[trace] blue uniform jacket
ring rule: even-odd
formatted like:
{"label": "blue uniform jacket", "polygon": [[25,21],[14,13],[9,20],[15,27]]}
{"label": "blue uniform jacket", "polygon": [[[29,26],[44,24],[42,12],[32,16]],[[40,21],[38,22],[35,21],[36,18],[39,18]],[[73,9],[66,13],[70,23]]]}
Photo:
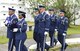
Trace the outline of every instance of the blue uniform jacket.
{"label": "blue uniform jacket", "polygon": [[16,27],[18,20],[17,16],[15,14],[6,18],[5,22],[8,21],[7,25],[6,23],[7,29],[7,37],[10,38],[14,38],[15,34],[14,35],[13,29],[16,28]]}
{"label": "blue uniform jacket", "polygon": [[39,36],[38,31],[39,31],[38,22],[39,24],[38,18],[38,14],[37,17],[36,15],[34,19],[35,21],[34,20],[35,23],[33,35],[34,40],[37,41],[38,41],[39,37],[37,36]]}
{"label": "blue uniform jacket", "polygon": [[34,29],[35,32],[38,32],[38,23],[39,23],[38,19],[39,21],[38,16],[39,15],[35,16],[34,20],[35,24]]}
{"label": "blue uniform jacket", "polygon": [[60,17],[57,22],[57,27],[59,35],[60,34],[66,33],[66,32],[68,28],[68,18],[66,17],[61,17],[63,18]]}
{"label": "blue uniform jacket", "polygon": [[50,26],[49,31],[52,31],[56,29],[57,25],[57,16],[56,15],[52,15],[52,17],[50,14]]}
{"label": "blue uniform jacket", "polygon": [[39,18],[38,22],[39,21],[38,25],[39,23],[39,31],[37,31],[43,35],[45,31],[49,32],[49,28],[50,22],[49,15],[44,12],[43,14],[40,14],[38,18]]}
{"label": "blue uniform jacket", "polygon": [[26,32],[27,28],[27,24],[24,18],[22,20],[17,23],[17,25],[18,31],[16,32],[15,39],[18,40],[26,40],[27,37]]}

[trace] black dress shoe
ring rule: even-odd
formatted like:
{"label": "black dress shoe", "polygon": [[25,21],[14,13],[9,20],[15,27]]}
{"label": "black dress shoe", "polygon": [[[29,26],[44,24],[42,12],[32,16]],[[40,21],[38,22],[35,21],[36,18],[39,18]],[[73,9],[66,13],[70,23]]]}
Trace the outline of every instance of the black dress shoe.
{"label": "black dress shoe", "polygon": [[64,50],[67,48],[68,44],[66,44]]}
{"label": "black dress shoe", "polygon": [[52,47],[50,46],[46,49],[46,51],[50,51],[48,50]]}
{"label": "black dress shoe", "polygon": [[47,48],[46,51],[49,51],[49,48]]}
{"label": "black dress shoe", "polygon": [[55,43],[55,47],[58,41],[57,40],[53,43]]}

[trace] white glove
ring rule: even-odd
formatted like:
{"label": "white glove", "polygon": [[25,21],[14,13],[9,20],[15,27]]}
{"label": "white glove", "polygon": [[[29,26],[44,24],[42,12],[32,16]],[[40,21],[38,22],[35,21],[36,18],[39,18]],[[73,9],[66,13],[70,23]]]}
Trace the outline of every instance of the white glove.
{"label": "white glove", "polygon": [[64,34],[63,32],[63,36],[66,36],[65,32]]}
{"label": "white glove", "polygon": [[6,20],[5,24],[7,24],[9,22]]}
{"label": "white glove", "polygon": [[55,29],[55,32],[57,32],[57,29]]}
{"label": "white glove", "polygon": [[13,32],[17,32],[18,30],[18,28],[14,28],[13,31]]}
{"label": "white glove", "polygon": [[45,32],[44,35],[47,36],[48,34],[48,32]]}

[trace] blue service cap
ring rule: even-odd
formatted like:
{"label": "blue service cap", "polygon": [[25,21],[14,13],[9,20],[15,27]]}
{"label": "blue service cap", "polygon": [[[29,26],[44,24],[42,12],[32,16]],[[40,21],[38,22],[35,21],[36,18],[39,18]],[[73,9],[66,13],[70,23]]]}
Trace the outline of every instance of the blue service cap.
{"label": "blue service cap", "polygon": [[34,8],[35,11],[40,9],[38,9],[38,8]]}
{"label": "blue service cap", "polygon": [[26,14],[26,12],[20,11],[17,12],[21,14]]}
{"label": "blue service cap", "polygon": [[60,12],[67,13],[63,10],[60,10]]}
{"label": "blue service cap", "polygon": [[26,18],[25,13],[26,15],[26,12],[20,11],[18,11],[19,15],[21,15],[25,18]]}
{"label": "blue service cap", "polygon": [[45,8],[45,6],[43,5],[39,5],[39,8]]}
{"label": "blue service cap", "polygon": [[54,9],[52,8],[50,8],[49,11],[54,11]]}
{"label": "blue service cap", "polygon": [[15,11],[15,9],[11,8],[7,8],[10,10]]}

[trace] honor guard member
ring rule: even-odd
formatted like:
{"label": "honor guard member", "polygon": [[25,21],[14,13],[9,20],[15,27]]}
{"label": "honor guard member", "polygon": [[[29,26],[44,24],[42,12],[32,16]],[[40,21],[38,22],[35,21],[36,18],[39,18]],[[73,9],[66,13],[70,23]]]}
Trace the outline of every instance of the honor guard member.
{"label": "honor guard member", "polygon": [[27,28],[27,24],[25,20],[26,15],[25,17],[25,15],[26,13],[22,11],[19,11],[19,20],[17,24],[17,28],[14,28],[13,31],[16,32],[15,39],[16,51],[27,51],[27,49],[25,45],[24,44],[25,41],[27,37],[26,32]]}
{"label": "honor guard member", "polygon": [[57,22],[57,17],[54,13],[54,9],[50,8],[52,9],[49,9],[50,17],[50,26],[49,30],[50,42],[50,46],[53,47],[54,47],[54,41],[56,46],[57,41],[55,37],[55,33]]}
{"label": "honor guard member", "polygon": [[39,26],[39,30],[38,30],[40,42],[41,51],[45,51],[45,49],[48,51],[50,47],[45,43],[46,41],[46,35],[47,35],[49,31],[49,27],[50,21],[49,20],[49,16],[50,15],[46,14],[45,10],[45,6],[41,5],[39,5],[39,9],[40,13],[38,19],[39,17],[39,24],[38,22]]}
{"label": "honor guard member", "polygon": [[5,22],[4,22],[7,28],[7,38],[9,38],[8,49],[8,51],[13,51],[13,46],[15,45],[14,41],[15,43],[15,32],[13,32],[13,29],[16,28],[16,25],[18,21],[17,16],[15,14],[15,9],[9,8],[8,7],[9,11],[9,17],[6,18]]}
{"label": "honor guard member", "polygon": [[40,51],[39,47],[40,48],[39,38],[38,33],[38,28],[39,30],[38,25],[38,21],[39,23],[38,19],[38,15],[41,13],[39,13],[39,9],[38,8],[34,8],[34,12],[35,16],[34,18],[35,22],[34,20],[35,23],[33,35],[33,39],[36,41],[37,45],[37,47],[36,51]]}
{"label": "honor guard member", "polygon": [[65,13],[66,13],[63,9],[62,11],[61,9],[60,13],[59,17],[60,16],[57,23],[58,36],[58,41],[61,43],[62,47],[61,46],[61,51],[65,51],[65,50],[68,45],[65,41],[65,38],[67,34],[68,24],[68,19],[69,18],[65,17]]}

